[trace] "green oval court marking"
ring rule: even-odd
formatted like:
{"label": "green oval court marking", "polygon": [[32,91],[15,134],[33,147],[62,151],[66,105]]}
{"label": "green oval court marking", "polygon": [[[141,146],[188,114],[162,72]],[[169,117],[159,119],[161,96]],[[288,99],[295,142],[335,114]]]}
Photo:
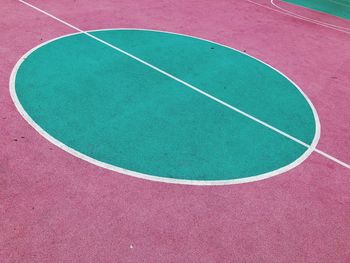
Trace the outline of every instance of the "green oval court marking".
{"label": "green oval court marking", "polygon": [[247,117],[134,59],[82,33],[65,36],[45,43],[27,53],[16,65],[11,78],[11,94],[17,107],[28,122],[49,140],[70,153],[97,165],[129,175],[159,181],[192,184],[224,184],[254,181],[282,173],[294,167],[306,159],[316,146],[320,134],[317,114],[311,103],[298,87],[281,73],[261,61],[228,47],[212,42],[188,36],[158,31],[129,29],[93,31],[89,33],[141,59],[212,96],[249,114],[310,146],[306,147]]}

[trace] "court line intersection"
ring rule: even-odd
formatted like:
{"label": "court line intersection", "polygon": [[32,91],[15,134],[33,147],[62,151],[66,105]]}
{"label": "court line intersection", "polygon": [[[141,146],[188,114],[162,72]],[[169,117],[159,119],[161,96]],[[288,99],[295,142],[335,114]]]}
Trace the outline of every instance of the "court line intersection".
{"label": "court line intersection", "polygon": [[[220,104],[258,123],[295,142],[307,148],[307,156],[297,159],[299,164],[304,160],[314,151],[327,158],[349,169],[350,169],[350,165],[316,148],[316,145],[320,136],[320,129],[316,129],[315,137],[311,145],[307,144],[292,136],[249,114],[213,96],[186,82],[139,58],[89,33],[33,5],[22,0],[18,1],[34,9],[87,36],[143,64],[176,81]],[[48,135],[43,129],[37,129],[35,122],[31,120],[29,116],[22,116],[46,138],[51,137],[51,141],[55,144],[76,156],[102,167],[115,171],[114,166],[103,163],[82,154],[72,149]],[[172,183],[194,184],[207,185],[225,184],[240,183],[259,180],[276,175],[271,172],[268,176],[265,174],[253,177],[254,178],[245,178],[221,181],[200,181],[172,179]],[[11,95],[17,107],[22,115],[27,115],[21,106],[15,93],[14,86],[14,81],[15,69],[10,81]],[[126,169],[121,168],[116,171],[138,177],[145,178],[142,174],[126,170]],[[316,126],[319,126],[319,122],[316,111],[310,101],[298,86],[294,83],[296,87],[300,90],[311,106],[315,116]],[[161,178],[157,177],[153,178],[147,175],[146,179],[169,182],[169,179]],[[274,69],[288,79],[284,74],[264,62],[252,57],[257,60]],[[278,174],[288,170],[296,166],[295,164],[293,167],[289,167],[283,171],[279,171]],[[235,50],[229,46],[228,48]],[[260,176],[262,178],[256,178]],[[243,53],[237,50],[236,51]],[[243,54],[250,56],[244,53]]]}

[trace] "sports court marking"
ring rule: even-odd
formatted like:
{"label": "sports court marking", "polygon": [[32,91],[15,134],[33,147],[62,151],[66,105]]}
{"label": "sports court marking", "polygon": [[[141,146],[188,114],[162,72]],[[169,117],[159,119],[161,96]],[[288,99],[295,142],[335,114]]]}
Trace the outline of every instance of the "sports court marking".
{"label": "sports court marking", "polygon": [[283,2],[291,4],[295,6],[303,7],[307,9],[325,14],[343,19],[350,21],[350,12],[349,14],[350,9],[348,10],[347,11],[348,6],[345,4],[343,4],[336,2],[325,0],[311,0],[313,1],[306,0],[308,1],[302,0],[280,0]]}
{"label": "sports court marking", "polygon": [[[294,13],[279,6],[275,1],[276,0],[270,0],[271,4],[277,8],[292,15],[301,19],[302,19],[306,20],[310,22],[314,22],[327,27],[333,27],[339,29],[347,30],[347,32],[350,31],[350,28],[348,28],[340,26],[335,25],[328,23],[313,19],[302,16]],[[315,10],[313,11],[320,12],[316,10]]]}
{"label": "sports court marking", "polygon": [[[173,94],[169,97],[168,95],[166,104],[171,105],[173,103],[176,108],[179,101],[187,101],[190,106],[181,103],[181,111],[188,112],[191,115],[197,116],[189,122],[187,121],[185,123],[188,123],[186,125],[193,126],[192,122],[195,121],[197,123],[199,118],[200,119],[202,114],[204,116],[203,122],[201,122],[200,125],[196,124],[199,128],[192,136],[185,136],[184,139],[178,139],[172,141],[172,145],[178,145],[186,141],[186,137],[197,137],[202,139],[199,139],[199,143],[206,140],[207,134],[212,134],[212,136],[218,137],[218,140],[215,142],[215,147],[214,148],[207,149],[208,151],[213,151],[215,148],[230,148],[229,144],[227,147],[226,145],[221,145],[225,138],[230,141],[233,140],[240,133],[235,130],[231,130],[225,127],[226,123],[221,123],[218,120],[212,120],[217,119],[217,115],[210,113],[215,110],[211,105],[207,109],[202,110],[203,113],[198,114],[198,109],[202,108],[202,106],[208,102],[212,101],[203,96],[200,97],[205,99],[205,101],[200,101],[197,98],[198,94],[188,89],[187,91],[190,91],[190,93],[184,93],[184,91],[178,86],[176,90],[181,92],[181,94],[177,94],[172,91],[170,85],[166,83],[161,86],[164,86],[169,94]],[[311,150],[317,142],[319,137],[319,121],[318,121],[317,113],[310,110],[310,112],[301,113],[302,116],[298,115],[300,117],[296,120],[293,117],[299,111],[304,108],[306,110],[313,108],[313,106],[309,105],[308,100],[302,95],[302,92],[294,87],[293,84],[288,85],[290,81],[281,75],[278,86],[276,86],[277,92],[279,91],[280,93],[277,97],[281,96],[289,97],[287,94],[290,93],[288,91],[289,87],[296,91],[296,93],[298,96],[293,99],[288,99],[283,104],[288,104],[288,101],[293,101],[302,99],[301,103],[291,105],[292,108],[289,111],[290,116],[285,118],[282,115],[281,118],[284,118],[281,124],[281,121],[278,121],[279,125],[290,126],[290,123],[294,121],[301,121],[305,123],[309,119],[311,122],[317,123],[317,127],[314,132],[312,126],[307,125],[307,126],[291,125],[295,127],[292,129],[294,133],[297,132],[298,136],[302,136],[303,140],[312,142],[310,140],[313,140],[312,147],[306,147],[307,151],[300,157],[301,158],[283,168],[274,170],[274,169],[268,169],[273,171],[269,173],[263,173],[264,174],[256,173],[260,175],[249,178],[249,180],[256,180],[260,178],[266,178],[287,170],[290,169],[301,162],[303,160],[311,153]],[[34,85],[39,86],[42,85],[39,83],[45,83],[42,89],[44,89],[46,93],[50,88],[46,85],[45,81],[47,73],[45,72],[50,66],[49,64],[43,64],[44,70],[39,70],[40,75],[43,76],[43,80],[33,75],[34,72],[32,71],[33,66],[29,67],[31,77],[26,78],[24,73],[24,78],[20,76],[23,75],[22,72],[19,77],[20,77],[20,81],[18,85],[14,84],[17,78],[18,69],[21,68],[21,63],[24,59],[20,61],[13,72],[12,80],[13,80],[11,87],[14,95],[13,96],[22,113],[26,115],[26,119],[30,118],[28,115],[35,115],[35,111],[31,111],[31,114],[27,114],[17,96],[17,89],[15,90],[15,87],[19,86],[20,93],[25,92],[27,89],[30,94],[24,95],[23,94],[19,96],[22,97],[22,100],[27,98],[25,98],[33,95],[34,91],[29,88]],[[141,31],[142,34],[159,36],[159,31],[150,31],[143,32],[141,30],[102,30],[102,31],[93,31],[91,34],[100,34],[100,37],[107,37],[103,35],[107,35],[108,38],[109,32],[112,32],[110,34],[113,34],[111,38],[113,39],[118,39],[119,45],[131,42],[135,43],[137,41],[137,37],[132,35]],[[265,129],[265,127],[256,122],[251,122],[251,120],[247,119],[243,116],[244,120],[248,121],[249,124],[258,125],[258,127],[250,127],[250,130],[256,130],[262,128],[263,129],[262,133],[268,132],[268,133],[272,132],[277,138],[270,144],[285,145],[280,148],[284,148],[283,152],[291,151],[294,152],[295,150],[304,152],[305,149],[304,146],[299,147],[299,144],[295,144],[293,141],[292,146],[289,143],[286,144],[280,141],[282,139],[285,140],[284,136],[279,136],[278,133],[275,133],[271,129]],[[35,66],[35,68],[40,68],[43,60],[47,60],[45,56],[40,57],[40,51],[42,50],[40,48],[36,48],[28,53],[24,57],[25,58],[25,63],[34,63],[31,54],[37,57],[37,60],[39,60],[40,64]],[[148,115],[153,115],[153,111],[164,112],[164,107],[157,106],[157,109],[150,112],[148,112],[148,106],[142,110],[142,114],[146,114],[142,119],[145,120],[146,124],[139,121],[138,127],[147,127],[147,123],[155,123],[156,121],[150,119]],[[58,94],[50,95],[49,98],[54,98],[53,101],[47,103],[49,106],[42,104],[42,99],[38,97],[34,99],[34,103],[37,104],[36,101],[41,101],[39,106],[41,108],[37,111],[52,112],[51,106],[54,105],[58,99]],[[221,118],[224,118],[227,121],[239,122],[241,126],[246,126],[247,124],[236,118],[232,120],[232,114],[234,115],[238,113],[233,113],[232,112],[222,113],[222,109],[226,109],[220,104],[214,104],[219,106],[217,114],[221,114]],[[217,154],[214,160],[223,159],[228,159],[230,154],[234,156],[240,156],[241,153],[234,152],[236,147],[245,140],[242,138],[233,145],[237,145],[231,148],[231,151],[229,153]],[[126,136],[125,140],[119,139],[118,143],[113,144],[118,145],[118,149],[124,148],[123,155],[129,154],[127,159],[132,160],[138,154],[131,152],[130,154],[128,153],[127,146],[125,146],[125,142],[130,141],[129,137]],[[55,74],[51,72],[50,75],[50,82],[55,83],[56,86],[61,87],[60,89],[62,90],[64,86],[68,86],[69,84],[58,84],[62,78],[61,76],[73,74],[68,71],[64,71],[64,69],[60,69],[59,79],[55,80],[54,76]],[[162,134],[162,131],[155,129],[147,137],[156,136],[156,138],[152,144],[141,148],[153,147],[157,144],[157,138],[164,138],[164,134]],[[239,170],[239,158],[233,159],[231,163],[236,165],[234,167],[229,167],[226,169],[226,174],[232,175],[234,173],[230,171],[236,171]],[[163,54],[164,50],[161,50],[161,48],[169,50],[169,52],[177,52],[172,48],[171,49],[167,47],[165,41],[166,39],[163,37],[158,37],[162,47],[157,47],[157,51],[159,53],[162,52]],[[60,60],[60,64],[65,60],[65,53],[60,54],[57,48],[53,50],[53,53],[57,54],[58,57],[49,56],[51,61]],[[197,42],[199,40],[192,38],[189,40],[177,34],[172,34],[170,35],[176,41],[176,38],[179,38],[183,41],[185,39],[184,45],[187,46],[192,42]],[[234,66],[233,64],[237,64],[236,62],[241,57],[249,58],[248,60],[256,61],[241,53],[233,57],[227,58],[228,61],[233,61],[230,68]],[[221,169],[219,169],[213,166],[214,170],[208,173],[208,168],[201,172],[200,175],[204,174],[214,174],[225,167],[225,163],[221,163]],[[203,50],[203,47],[210,52],[207,54],[210,55],[210,53],[214,52],[211,48],[214,48],[212,44],[215,44],[213,42],[207,42],[201,45]],[[170,129],[170,131],[168,132],[166,142],[169,142],[168,136],[170,135],[170,138],[172,134],[171,130],[177,131],[177,130],[184,130],[184,128],[180,129],[176,125],[180,123],[180,126],[185,126],[181,125],[181,121],[175,122],[175,126]],[[142,85],[140,86],[129,95],[132,96],[134,101],[137,98],[139,92],[143,92],[143,88]],[[45,129],[40,128],[40,118],[38,124],[33,119],[30,122],[42,131],[50,130],[50,127],[44,126]],[[151,99],[156,101],[159,94],[163,92],[163,89],[158,90],[157,87],[153,87],[152,90],[157,90]],[[76,53],[73,48],[63,47],[62,50],[74,50],[67,55],[68,59],[71,59],[75,53],[79,54],[78,50]],[[78,72],[77,74],[82,76],[93,75],[93,72],[85,73],[84,72],[79,72],[79,67],[74,68],[72,71],[74,72]],[[55,108],[55,116],[61,116],[59,119],[64,119],[65,122],[71,118],[70,114],[67,115],[68,116],[62,117],[62,114],[59,114]],[[65,40],[65,38],[81,37],[80,34],[75,34],[58,38],[61,42]],[[123,119],[119,119],[119,124],[125,127],[130,127],[130,123],[128,123],[128,120],[126,122]],[[263,88],[263,85],[258,89],[263,91],[258,97],[261,99],[266,90],[267,94],[269,91],[268,88]],[[124,63],[120,61],[120,58],[113,56],[113,54],[108,55],[113,61],[117,61],[118,64]],[[258,138],[266,139],[266,136],[270,136],[267,133],[265,137],[260,134],[251,135],[252,138],[256,138],[258,136]],[[182,158],[182,162],[192,161],[193,158],[189,155],[183,158]],[[196,50],[201,50],[199,48],[187,50],[192,56],[195,56]],[[220,137],[220,130],[230,130],[228,136],[226,136],[223,134]],[[219,128],[219,130],[216,129],[211,129],[211,127],[208,127],[207,123],[216,123],[215,126]],[[120,132],[118,133],[118,138],[122,138],[124,135],[128,135],[128,131]],[[133,65],[128,66],[124,65],[123,67],[127,67],[129,70],[136,72],[137,70]],[[124,31],[129,32],[129,35],[133,36],[133,39],[130,38],[131,37],[124,33],[124,35],[118,36],[118,31],[122,32],[120,34]],[[82,46],[81,49],[83,49],[86,54],[86,50],[89,50],[89,46],[83,45],[84,42],[78,45]],[[226,57],[230,56],[231,51],[222,53],[223,50],[219,51],[219,54],[224,55]],[[69,137],[68,139],[73,137],[78,137],[71,134],[69,131],[65,131],[63,133]],[[186,155],[186,149],[182,150],[177,147],[174,149],[174,152],[183,152]],[[171,116],[173,120],[172,123],[167,123],[167,126],[171,126],[176,119],[176,113]],[[248,159],[255,159],[255,163],[259,163],[259,156],[253,156]],[[273,69],[264,66],[262,69],[261,66],[256,69],[262,71],[263,68],[267,68],[267,73]],[[106,100],[102,98],[95,99],[89,102],[89,104],[93,104],[96,101]],[[113,85],[119,86],[118,90],[124,90],[120,87],[121,84],[118,83],[118,81],[113,82]],[[244,143],[251,148],[249,145],[255,139],[249,139]],[[55,43],[56,40],[50,41],[41,45],[39,47],[44,47],[52,42]],[[142,156],[155,156],[156,153],[150,154],[144,151],[144,153]],[[274,106],[281,107],[273,103],[268,107],[274,111],[275,111]],[[264,149],[258,148],[255,152],[259,155],[259,153],[266,151]],[[114,98],[112,104],[119,104],[120,99]],[[240,96],[239,92],[235,92],[236,95],[231,94],[228,99],[231,97],[239,97]],[[107,87],[108,85],[103,82],[98,85],[95,84],[95,86]],[[136,105],[133,105],[134,107],[139,107],[139,105],[142,105],[142,97]],[[62,102],[59,103],[64,107],[66,107],[66,100],[62,99]],[[237,70],[245,71],[245,68],[249,66],[247,63],[243,69],[235,68],[235,72]],[[250,76],[250,72],[247,72],[248,74],[245,75],[246,81],[249,81]],[[211,158],[211,154],[206,154],[202,158],[208,159]],[[176,172],[181,171],[181,162],[177,166]],[[104,64],[106,62],[100,61],[97,64],[102,65],[102,69],[104,67]],[[225,90],[221,90],[221,96],[227,95]],[[182,73],[176,72],[182,76],[187,69],[183,70],[180,69]],[[212,85],[212,83],[208,84],[206,88],[209,86],[214,87],[217,86],[215,83]],[[166,172],[169,172],[168,169],[164,169],[163,172],[158,174],[166,174]],[[82,110],[70,110],[68,112],[81,112]],[[199,171],[201,168],[199,164],[195,170],[195,172]],[[265,118],[269,118],[269,111],[266,111]],[[162,160],[162,154],[158,155],[157,160]],[[98,53],[98,50],[92,50],[88,53]],[[127,112],[129,110],[124,105],[123,112]],[[23,82],[28,82],[25,87],[21,88]],[[167,58],[172,54],[164,54],[163,57]],[[83,91],[81,97],[84,97],[83,93],[89,88],[84,87],[84,92]],[[172,162],[172,160],[168,160],[163,162],[168,164]],[[73,89],[75,90],[83,85],[75,85],[76,88]],[[132,163],[140,163],[140,161],[136,159]],[[247,168],[243,162],[243,170],[247,170]],[[229,80],[227,85],[232,85],[230,83],[235,80]],[[80,115],[77,119],[79,120],[85,117]],[[192,163],[196,163],[195,159],[190,165],[192,167],[195,166]],[[131,119],[136,120],[138,116],[133,116]],[[126,39],[125,43],[121,43],[121,39]],[[108,66],[110,68],[114,66],[109,63],[107,63]],[[165,112],[169,112],[169,108],[167,106],[165,108],[166,110]],[[51,128],[51,130],[57,130],[57,126]],[[113,91],[112,94],[108,95],[108,97],[114,97]],[[118,72],[113,71],[114,78]],[[127,167],[131,165],[130,163],[128,165],[122,165],[122,167]],[[178,98],[177,102],[172,101],[174,98]],[[248,131],[246,132],[247,134],[243,134],[243,137],[248,136]],[[150,177],[151,175],[148,174],[146,175],[144,174],[144,177]],[[175,67],[171,71],[180,70]],[[163,147],[168,147],[166,146],[168,143],[163,143]],[[174,159],[179,159],[179,156],[175,155]],[[149,38],[146,39],[142,43],[148,42]],[[202,129],[206,129],[204,134],[201,132]],[[220,74],[223,73],[224,68],[220,70]],[[67,141],[67,138],[61,138],[63,141]],[[71,145],[72,142],[65,143],[66,145]],[[155,174],[155,171],[160,169],[153,169],[153,174]],[[216,45],[215,50],[218,50],[220,48]],[[36,107],[29,104],[29,111],[31,107]],[[109,156],[113,156],[113,152],[108,154]],[[123,83],[129,82],[126,80],[121,81]],[[114,127],[114,130],[119,129],[120,127]],[[250,173],[253,174],[256,172],[256,169]],[[116,170],[125,173],[125,170]],[[183,54],[185,48],[184,47],[181,50]],[[132,83],[133,86],[136,86],[137,83]],[[140,170],[140,168],[134,168],[134,170]],[[195,105],[195,108],[190,107],[191,105]],[[69,121],[70,123],[74,123],[74,120]],[[77,81],[75,77],[72,82]],[[123,99],[122,101],[129,101],[127,99]],[[72,62],[68,61],[67,64],[71,64]],[[280,76],[280,74],[274,73],[275,75]],[[286,139],[288,142],[292,142],[291,140]],[[118,166],[116,169],[123,169]],[[181,45],[181,41],[176,42]],[[167,63],[167,59],[165,59],[165,65]],[[263,64],[259,62],[259,63],[255,62],[255,64]],[[242,78],[244,78],[244,72],[240,72],[243,73]],[[294,109],[295,106],[298,109],[297,111]],[[94,140],[97,141],[97,138],[93,137]],[[129,173],[134,173],[128,169]],[[204,153],[206,150],[199,151]],[[216,67],[210,67],[211,70]],[[105,78],[111,79],[111,76]],[[160,80],[156,82],[162,82],[163,80]],[[68,88],[68,91],[70,92],[71,88]],[[104,104],[106,108],[106,102],[104,101]],[[142,136],[139,133],[137,137]],[[259,146],[259,140],[256,141]],[[156,152],[162,152],[162,149]],[[119,157],[115,156],[115,159],[118,159]],[[196,81],[194,78],[191,82]],[[199,52],[199,56],[203,54]],[[170,108],[172,112],[174,108]],[[167,129],[167,127],[164,127],[162,129]],[[81,61],[81,58],[76,61]],[[172,64],[177,64],[172,61]],[[91,94],[91,91],[86,91]],[[189,102],[189,97],[192,100]],[[256,100],[253,100],[254,105]],[[107,128],[103,127],[104,131]],[[303,136],[304,133],[308,136]],[[299,154],[296,155],[296,157],[299,157]],[[185,171],[181,174],[186,174]],[[148,86],[152,86],[153,84],[150,84]],[[279,158],[277,153],[277,160]],[[241,180],[248,180],[247,178]],[[137,174],[141,177],[140,173]],[[234,179],[239,182],[240,180]],[[50,49],[47,46],[46,49]],[[190,64],[187,61],[186,64]],[[142,75],[142,73],[136,75]],[[285,88],[283,85],[287,85]],[[113,105],[110,108],[115,107]],[[305,131],[309,130],[309,133]],[[46,136],[49,134],[46,132]],[[174,177],[176,174],[172,174]],[[82,82],[86,81],[83,79]],[[262,108],[261,111],[265,110]],[[167,155],[171,154],[168,152]],[[87,65],[89,61],[86,62]],[[159,61],[157,63],[163,62]],[[206,80],[206,82],[211,80]],[[247,86],[244,85],[243,88]],[[249,107],[252,106],[251,103]],[[234,125],[234,123],[229,125]],[[211,139],[211,141],[216,141]],[[186,144],[191,144],[192,142]],[[105,91],[107,88],[104,88]],[[257,90],[257,93],[260,92]],[[118,95],[119,98],[121,95]],[[193,98],[193,95],[196,96]],[[132,108],[131,111],[134,111]],[[188,130],[191,132],[191,129]],[[103,141],[100,143],[103,144]],[[82,152],[84,149],[81,149]],[[271,152],[273,149],[270,149]],[[214,182],[211,182],[212,185]],[[24,69],[26,65],[24,65]],[[197,65],[197,69],[199,66]],[[27,79],[31,79],[27,81]],[[281,82],[281,78],[283,81]],[[86,41],[86,39],[83,40]],[[75,64],[79,62],[74,63]],[[58,69],[53,70],[54,71]],[[203,70],[200,70],[202,72]],[[150,73],[147,74],[150,75]],[[117,78],[120,79],[120,77]],[[223,85],[220,85],[222,87]],[[283,88],[280,87],[283,86]],[[94,89],[94,87],[91,88]],[[284,89],[287,88],[287,90]],[[46,100],[49,100],[48,98]],[[306,101],[306,103],[303,102]],[[238,115],[241,116],[241,114]],[[59,122],[59,120],[56,121]],[[64,124],[61,125],[64,126]],[[242,129],[242,127],[239,128]],[[159,136],[156,136],[158,134]],[[292,147],[292,149],[289,148]],[[277,165],[279,167],[280,165]]]}
{"label": "sports court marking", "polygon": [[[76,27],[32,5],[26,2],[19,0],[23,3],[76,30],[83,34],[116,50],[151,68],[176,81],[186,86],[212,100],[266,127],[307,148],[306,154],[308,155],[314,150],[327,158],[332,160],[345,167],[350,169],[349,165],[315,148],[319,135],[319,129],[316,129],[315,139],[311,145],[307,144],[300,140],[286,133],[251,115],[217,98],[176,77],[153,65],[145,61],[106,41]],[[46,132],[39,127],[37,127],[34,121],[29,118],[21,106],[14,90],[14,78],[16,71],[14,70],[11,79],[11,93],[16,105],[26,120],[46,138],[55,144],[76,156],[105,168],[131,175],[133,176],[145,178],[143,174],[137,173],[120,168],[116,169],[113,165],[112,167],[105,163],[94,160],[77,152],[49,136]],[[228,184],[259,180],[265,178],[275,175],[275,173],[270,173],[248,178],[231,180],[209,181],[178,180],[174,179],[166,179],[147,175],[145,179],[175,183],[196,184],[206,184],[210,185],[215,184]],[[303,156],[303,158],[298,159],[298,163],[304,160],[308,156]],[[278,173],[284,172],[286,167],[283,167],[283,171],[278,171]],[[318,118],[315,125],[319,125]],[[284,75],[275,69],[279,73],[284,76]],[[288,170],[292,167],[288,166]],[[19,61],[18,66],[19,66],[21,61]],[[304,97],[309,101],[306,96]],[[317,114],[315,116],[317,119]]]}
{"label": "sports court marking", "polygon": [[316,24],[320,26],[321,26],[347,34],[350,34],[350,29],[348,28],[346,28],[342,29],[342,27],[312,19],[295,14],[287,10],[281,8],[273,4],[273,0],[270,1],[271,4],[277,8],[272,8],[268,6],[255,2],[251,0],[245,0],[245,1],[250,3],[273,11],[284,15],[289,16],[305,21]]}

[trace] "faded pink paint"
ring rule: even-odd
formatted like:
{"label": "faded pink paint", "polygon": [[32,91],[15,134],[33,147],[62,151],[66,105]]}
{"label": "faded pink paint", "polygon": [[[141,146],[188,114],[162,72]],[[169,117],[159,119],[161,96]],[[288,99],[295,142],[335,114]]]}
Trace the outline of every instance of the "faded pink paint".
{"label": "faded pink paint", "polygon": [[[0,146],[0,262],[234,262],[350,262],[350,171],[314,153],[300,166],[285,174],[255,183],[216,187],[172,185],[147,181],[117,174],[95,166],[76,158],[52,145],[31,128],[15,109],[8,92],[9,75],[16,61],[28,50],[42,42],[74,31],[16,1],[2,0],[0,7],[1,22],[0,51],[1,56],[0,93]],[[291,18],[244,1],[161,1],[157,0],[137,1],[120,0],[116,1],[41,1],[31,2],[83,29],[130,27],[157,29],[189,34],[215,41],[240,49],[275,66],[298,83],[316,106],[321,120],[322,130],[319,148],[349,163],[350,159],[350,113],[349,109],[350,91],[350,35]]]}

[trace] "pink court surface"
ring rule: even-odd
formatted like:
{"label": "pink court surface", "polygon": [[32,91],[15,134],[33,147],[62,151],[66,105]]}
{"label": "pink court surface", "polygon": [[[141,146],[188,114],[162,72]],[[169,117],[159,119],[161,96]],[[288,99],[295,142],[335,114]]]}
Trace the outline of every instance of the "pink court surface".
{"label": "pink court surface", "polygon": [[[0,262],[200,262],[335,262],[350,263],[350,21],[277,0],[209,0],[195,1],[191,0],[169,1],[152,0],[136,1],[121,0],[81,1],[64,0],[60,1],[28,0],[29,5],[16,0],[1,0],[0,7],[0,70],[0,146]],[[248,183],[211,186],[172,184],[147,180],[125,175],[94,165],[68,153],[47,140],[28,124],[16,108],[9,91],[10,75],[17,61],[28,51],[46,41],[78,31],[47,15],[48,13],[82,30],[92,30],[112,28],[142,28],[180,33],[214,41],[247,53],[273,66],[297,83],[316,108],[321,125],[321,135],[315,151],[301,164],[282,174],[263,180]]]}

